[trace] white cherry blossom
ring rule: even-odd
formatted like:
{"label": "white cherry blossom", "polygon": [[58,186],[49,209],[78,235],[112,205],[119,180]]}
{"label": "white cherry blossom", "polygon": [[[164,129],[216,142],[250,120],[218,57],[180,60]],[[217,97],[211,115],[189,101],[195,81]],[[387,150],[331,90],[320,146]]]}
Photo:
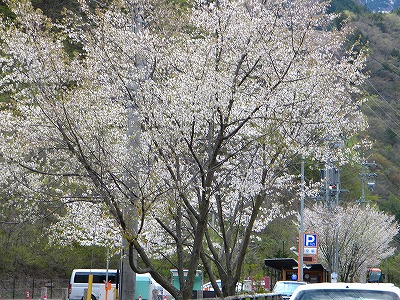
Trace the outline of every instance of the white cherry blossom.
{"label": "white cherry blossom", "polygon": [[[0,29],[3,50],[0,62],[2,67],[1,90],[9,96],[9,107],[0,111],[0,151],[2,167],[7,169],[0,180],[25,196],[35,190],[36,199],[76,199],[85,194],[92,195],[86,201],[65,205],[67,212],[53,228],[55,233],[62,233],[62,242],[74,237],[84,244],[93,242],[94,221],[97,236],[119,247],[121,234],[139,254],[145,268],[132,265],[136,272],[149,272],[178,300],[191,296],[191,279],[202,262],[207,272],[211,272],[207,263],[214,263],[223,282],[225,296],[234,293],[247,247],[255,231],[260,231],[272,218],[288,214],[277,201],[284,191],[298,188],[297,173],[294,177],[289,168],[301,154],[316,159],[324,158],[326,138],[350,137],[366,127],[360,109],[359,84],[363,82],[364,53],[343,48],[349,31],[344,25],[340,30],[329,27],[333,17],[324,13],[328,3],[308,0],[292,1],[219,1],[215,3],[195,2],[182,29],[168,36],[153,25],[148,3],[115,1],[106,8],[94,11],[82,1],[82,16],[67,14],[63,24],[53,24],[25,0],[8,2],[16,15],[16,24],[3,22]],[[172,268],[189,269],[187,284],[178,291],[152,266],[151,257],[157,258],[177,252],[178,258],[170,264]],[[82,50],[67,54],[63,46],[71,43]],[[137,127],[132,136],[126,135],[128,122]],[[98,218],[94,220],[80,217],[94,210]],[[210,229],[211,212],[215,217],[215,228]],[[132,109],[137,122],[127,118]],[[72,218],[77,226],[70,226]]]}

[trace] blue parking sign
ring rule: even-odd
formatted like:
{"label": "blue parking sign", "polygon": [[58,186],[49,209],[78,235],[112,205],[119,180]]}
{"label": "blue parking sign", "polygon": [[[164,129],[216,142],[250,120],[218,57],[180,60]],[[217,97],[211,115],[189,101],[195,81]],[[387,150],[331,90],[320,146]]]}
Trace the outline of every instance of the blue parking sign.
{"label": "blue parking sign", "polygon": [[317,247],[317,234],[304,234],[304,246],[307,247]]}

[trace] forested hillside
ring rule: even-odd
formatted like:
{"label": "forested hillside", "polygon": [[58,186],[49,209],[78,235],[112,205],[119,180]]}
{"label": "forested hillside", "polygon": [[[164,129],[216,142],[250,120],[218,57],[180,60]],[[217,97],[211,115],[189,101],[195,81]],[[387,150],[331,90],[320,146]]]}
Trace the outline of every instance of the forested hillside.
{"label": "forested hillside", "polygon": [[[378,203],[382,209],[395,215],[400,222],[400,101],[400,10],[385,14],[368,12],[365,8],[353,2],[345,1],[333,1],[332,10],[343,13],[343,18],[347,16],[355,29],[354,40],[359,39],[361,44],[369,48],[369,56],[366,71],[371,75],[364,88],[368,100],[362,109],[368,117],[369,128],[365,135],[374,142],[372,149],[365,152],[365,159],[370,162],[376,162],[377,166],[372,172],[377,173],[377,182],[375,190],[367,193],[367,200]],[[18,211],[10,204],[15,196],[3,190],[0,201],[2,210],[0,222],[0,248],[3,254],[0,258],[0,276],[5,273],[20,277],[27,275],[35,277],[45,273],[52,277],[67,277],[72,268],[96,266],[105,266],[106,260],[104,249],[89,247],[80,247],[76,246],[63,248],[47,245],[46,237],[42,235],[45,229],[52,220],[51,215],[44,214],[42,222],[34,224],[20,223],[16,222]],[[342,186],[351,192],[345,197],[350,201],[356,201],[361,193],[361,179],[358,175],[361,171],[361,165],[353,165],[343,170]],[[77,10],[77,4],[75,0],[36,0],[32,2],[54,19],[60,18],[63,7],[67,7],[73,10]],[[293,237],[286,235],[281,231],[271,228],[270,233],[279,234],[283,244],[279,244],[279,249],[272,250],[275,254],[284,256],[290,254],[287,249]],[[271,249],[259,249],[259,264],[262,264],[262,255],[271,255]],[[393,258],[391,272],[393,277],[396,273],[396,258]],[[246,270],[250,274],[252,269],[259,269],[254,263],[247,266]],[[2,13],[7,14],[3,1],[0,1]],[[111,263],[117,268],[118,254]],[[271,241],[267,245],[274,245]],[[267,240],[274,239],[268,236]],[[289,223],[284,225],[290,227]]]}
{"label": "forested hillside", "polygon": [[[365,91],[369,94],[369,100],[364,106],[364,112],[368,116],[369,124],[368,134],[374,143],[373,150],[369,154],[368,160],[377,162],[377,187],[376,192],[379,196],[379,203],[385,209],[400,207],[393,202],[399,203],[400,191],[399,187],[400,181],[400,157],[399,153],[400,141],[400,121],[399,117],[400,101],[400,20],[399,9],[397,13],[387,14],[364,14],[356,16],[353,25],[357,28],[356,34],[364,44],[369,47],[369,57],[366,71],[371,75],[365,87]],[[393,211],[397,216],[399,211]]]}
{"label": "forested hillside", "polygon": [[[368,134],[373,142],[373,149],[368,154],[368,161],[376,161],[377,169],[370,171],[378,173],[376,190],[372,194],[377,201],[381,209],[395,215],[398,221],[400,218],[400,157],[399,153],[400,147],[400,61],[400,9],[391,14],[369,13],[357,15],[354,20],[354,25],[357,29],[356,34],[364,44],[369,47],[369,56],[367,68],[370,77],[365,87],[365,91],[369,94],[369,99],[362,109],[368,117],[369,126]],[[382,264],[382,268],[389,274],[389,279],[396,281],[399,276],[398,265],[399,255]],[[397,248],[400,243],[397,238]]]}

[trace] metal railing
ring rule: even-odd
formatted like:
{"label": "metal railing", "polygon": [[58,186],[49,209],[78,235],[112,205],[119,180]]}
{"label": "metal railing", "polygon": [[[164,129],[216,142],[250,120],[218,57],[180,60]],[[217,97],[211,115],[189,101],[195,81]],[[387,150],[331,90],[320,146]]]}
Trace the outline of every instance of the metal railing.
{"label": "metal railing", "polygon": [[43,294],[45,290],[47,300],[48,299],[62,299],[64,293],[68,294],[69,279],[41,279],[25,278],[19,279],[15,278],[11,279],[0,279],[0,300],[11,299],[43,299]]}

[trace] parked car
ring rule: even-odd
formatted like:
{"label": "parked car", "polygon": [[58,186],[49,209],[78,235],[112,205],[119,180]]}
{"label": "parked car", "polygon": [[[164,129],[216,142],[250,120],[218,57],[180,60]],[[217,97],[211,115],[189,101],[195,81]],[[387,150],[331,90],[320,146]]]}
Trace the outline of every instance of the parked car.
{"label": "parked car", "polygon": [[277,281],[275,285],[274,286],[272,293],[275,295],[280,295],[283,300],[289,299],[290,297],[297,288],[302,285],[306,285],[307,284],[306,282],[296,281]]}
{"label": "parked car", "polygon": [[[117,291],[116,289],[116,285],[119,279],[119,275],[117,269],[73,269],[71,277],[69,287],[68,300],[87,300],[87,295],[85,298],[85,289],[87,293],[89,286],[89,275],[92,275],[92,287],[91,300],[96,300],[115,299]],[[163,289],[154,281],[149,273],[143,274],[136,274],[136,292],[135,299],[150,300],[153,296],[153,291],[157,291],[158,296],[162,293]],[[106,290],[106,282],[110,282],[110,290]]]}
{"label": "parked car", "polygon": [[[211,283],[212,282],[208,282],[203,285],[202,286],[203,291],[214,291],[214,289]],[[236,292],[241,292],[242,290],[242,284],[238,282],[236,285]],[[221,291],[222,288],[222,284],[220,279],[219,278],[216,282]]]}
{"label": "parked car", "polygon": [[325,300],[327,299],[332,300],[400,300],[400,289],[392,284],[384,283],[315,283],[298,287],[289,300]]}
{"label": "parked car", "polygon": [[117,270],[113,269],[75,269],[72,273],[69,285],[69,289],[68,296],[69,300],[85,300],[84,295],[85,289],[88,290],[89,275],[93,275],[92,284],[92,291],[91,300],[99,300],[101,293],[105,294],[105,285],[106,279],[111,282],[112,288],[115,288],[117,281],[118,276],[117,274]]}

